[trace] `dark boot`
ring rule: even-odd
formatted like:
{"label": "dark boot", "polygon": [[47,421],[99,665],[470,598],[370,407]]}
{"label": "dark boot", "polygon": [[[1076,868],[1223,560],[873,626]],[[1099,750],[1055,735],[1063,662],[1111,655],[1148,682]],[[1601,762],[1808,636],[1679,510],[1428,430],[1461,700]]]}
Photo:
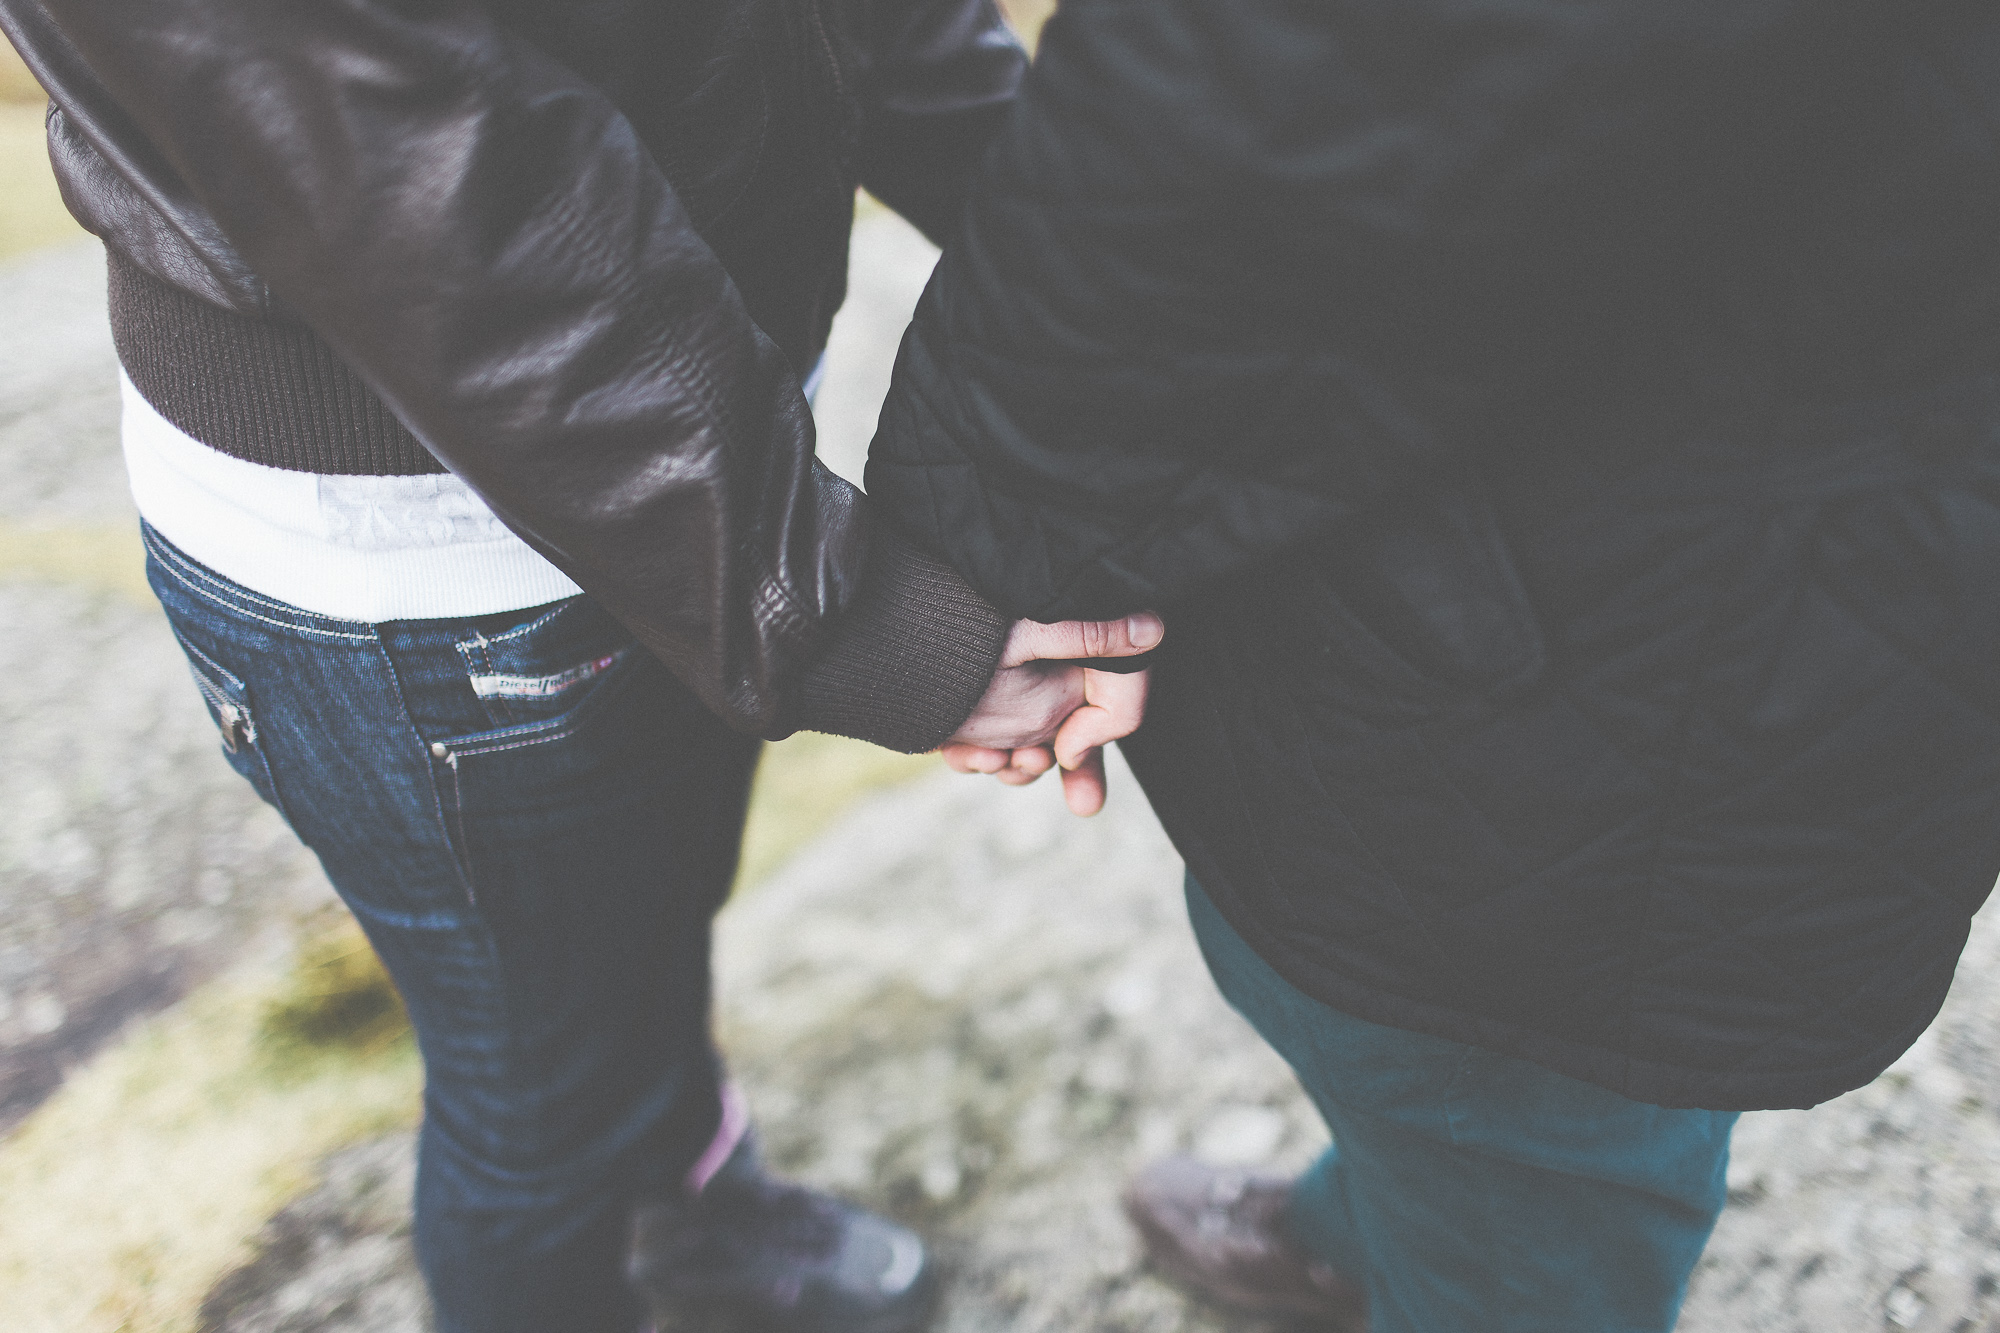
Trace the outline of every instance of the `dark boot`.
{"label": "dark boot", "polygon": [[924,1325],[935,1302],[937,1284],[923,1242],[908,1229],[824,1195],[765,1175],[747,1135],[698,1193],[642,1203],[635,1210],[629,1276],[652,1310],[660,1333],[669,1333],[680,1321],[724,1319],[767,1333],[910,1333]]}
{"label": "dark boot", "polygon": [[1366,1297],[1362,1289],[1324,1264],[1301,1253],[1289,1240],[1283,1220],[1292,1183],[1283,1179],[1212,1167],[1185,1156],[1154,1162],[1134,1179],[1123,1196],[1124,1208],[1144,1240],[1149,1258],[1162,1272],[1218,1303],[1257,1313],[1311,1317],[1316,1326],[1344,1333],[1366,1333]]}

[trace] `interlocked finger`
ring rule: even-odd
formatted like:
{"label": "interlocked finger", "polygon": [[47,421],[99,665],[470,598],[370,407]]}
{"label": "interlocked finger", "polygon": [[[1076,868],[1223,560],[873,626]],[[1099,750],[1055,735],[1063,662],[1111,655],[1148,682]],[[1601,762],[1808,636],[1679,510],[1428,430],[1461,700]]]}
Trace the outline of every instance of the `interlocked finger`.
{"label": "interlocked finger", "polygon": [[1151,674],[1147,671],[1127,675],[1084,670],[1085,706],[1070,714],[1056,734],[1054,746],[1057,761],[1066,769],[1078,768],[1085,753],[1131,734],[1143,719]]}

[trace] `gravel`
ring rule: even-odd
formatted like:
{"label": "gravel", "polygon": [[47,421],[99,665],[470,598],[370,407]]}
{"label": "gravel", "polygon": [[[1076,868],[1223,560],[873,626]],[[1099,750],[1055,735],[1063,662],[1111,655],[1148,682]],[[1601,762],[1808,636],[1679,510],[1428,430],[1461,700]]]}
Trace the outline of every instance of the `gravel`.
{"label": "gravel", "polygon": [[[717,946],[720,1037],[756,1116],[766,1154],[778,1170],[900,1218],[932,1239],[948,1283],[938,1333],[1102,1329],[1171,1333],[1274,1328],[1196,1306],[1146,1273],[1115,1202],[1128,1170],[1156,1152],[1197,1147],[1227,1159],[1303,1165],[1325,1137],[1284,1067],[1223,1004],[1205,977],[1178,899],[1179,864],[1130,780],[1117,771],[1112,810],[1090,822],[1067,815],[1053,786],[1020,791],[946,774],[872,800],[764,885],[738,898],[721,916]],[[419,1293],[396,1216],[327,1209],[332,1185],[274,1221],[265,1256],[211,1299],[211,1333],[403,1333],[350,1306],[352,1291]],[[372,1276],[357,1283],[358,1233],[396,1241],[374,1252]],[[304,1323],[273,1322],[269,1310],[314,1311]],[[326,1239],[309,1246],[295,1239],[318,1217]],[[406,1137],[373,1150],[406,1162]]]}
{"label": "gravel", "polygon": [[[939,1333],[1096,1329],[1178,1333],[1269,1328],[1192,1303],[1147,1273],[1114,1203],[1120,1183],[1139,1163],[1167,1150],[1294,1170],[1323,1144],[1323,1132],[1284,1068],[1213,992],[1185,926],[1175,858],[1128,781],[1097,821],[1070,819],[1049,790],[1011,791],[943,775],[864,807],[767,885],[724,911],[718,941],[722,1035],[779,1168],[897,1216],[930,1236],[945,1266],[949,1293]],[[1993,1333],[2000,1328],[2000,1124],[1994,1017],[2000,1008],[2000,916],[1979,918],[1956,991],[1933,1032],[1877,1083],[1814,1110],[1746,1115],[1737,1136],[1729,1207],[1694,1282],[1680,1327],[1688,1333]],[[415,1282],[403,1258],[382,1270],[384,1283]],[[378,1327],[329,1317],[327,1333]]]}

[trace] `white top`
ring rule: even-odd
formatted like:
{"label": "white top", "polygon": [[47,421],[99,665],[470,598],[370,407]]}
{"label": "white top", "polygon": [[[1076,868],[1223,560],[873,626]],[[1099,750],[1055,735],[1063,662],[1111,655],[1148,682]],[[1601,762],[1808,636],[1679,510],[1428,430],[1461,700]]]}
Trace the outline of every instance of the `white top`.
{"label": "white top", "polygon": [[[258,593],[330,618],[364,622],[477,616],[541,605],[581,593],[577,585],[506,527],[469,486],[450,473],[409,476],[333,476],[271,468],[220,453],[180,431],[144,399],[121,370],[122,442],[132,493],[140,515],[176,547],[219,574]],[[820,384],[825,364],[823,356],[801,386],[810,401]]]}
{"label": "white top", "polygon": [[256,592],[322,616],[360,622],[461,617],[522,609],[576,595],[580,588],[510,531],[466,484],[450,473],[418,476],[330,476],[271,468],[225,455],[196,441],[162,417],[122,374],[122,442],[133,496],[140,514],[171,543],[216,572]]}

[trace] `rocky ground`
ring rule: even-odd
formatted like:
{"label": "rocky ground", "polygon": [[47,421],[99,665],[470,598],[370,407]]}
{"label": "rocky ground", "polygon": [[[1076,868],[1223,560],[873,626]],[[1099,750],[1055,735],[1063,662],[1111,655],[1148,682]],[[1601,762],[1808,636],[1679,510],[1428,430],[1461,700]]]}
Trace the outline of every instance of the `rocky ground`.
{"label": "rocky ground", "polygon": [[0,1131],[17,1121],[59,1083],[63,1067],[93,1051],[133,1014],[163,1006],[246,946],[273,920],[325,895],[315,868],[282,823],[218,757],[216,737],[163,617],[142,588],[137,526],[118,455],[116,364],[104,324],[102,250],[88,242],[46,251],[0,270],[0,625],[0,943]]}
{"label": "rocky ground", "polygon": [[[943,775],[874,800],[725,912],[718,940],[722,1034],[779,1167],[909,1220],[934,1239],[949,1278],[939,1333],[1100,1329],[1171,1333],[1264,1328],[1188,1302],[1144,1272],[1114,1201],[1134,1165],[1168,1149],[1290,1168],[1311,1157],[1323,1134],[1282,1067],[1212,992],[1188,935],[1178,895],[1178,865],[1133,786],[1121,778],[1105,816],[1074,821],[1049,787],[1017,792]],[[101,326],[98,262],[85,246],[0,271],[0,611],[13,631],[0,641],[0,1118],[17,1117],[131,1013],[162,1004],[324,893],[306,859],[222,762],[164,624],[131,586],[129,508],[116,464],[112,364]],[[1810,1112],[1749,1115],[1739,1131],[1730,1207],[1697,1277],[1681,1328],[1701,1333],[2000,1332],[2000,914],[1980,917],[1946,1015],[1916,1050],[1874,1085]],[[406,1236],[410,1141],[400,1136],[348,1148],[325,1162],[322,1184],[269,1221],[252,1262],[214,1287],[202,1316],[210,1333],[418,1333],[426,1323]],[[855,473],[901,315],[930,253],[891,219],[871,217],[858,235],[856,295],[822,404],[834,466]]]}
{"label": "rocky ground", "polygon": [[[1211,1160],[1300,1164],[1324,1141],[1316,1120],[1281,1066],[1214,994],[1189,938],[1177,893],[1178,865],[1129,782],[1097,821],[1073,821],[1049,791],[1007,792],[946,775],[863,808],[773,882],[725,911],[719,944],[724,1036],[777,1163],[800,1177],[866,1201],[920,1227],[938,1244],[950,1282],[939,1333],[1267,1329],[1188,1302],[1146,1272],[1114,1205],[1119,1183],[1136,1164],[1164,1150],[1190,1150]],[[1697,1276],[1681,1326],[1685,1333],[1992,1333],[2000,1328],[2000,1126],[1993,1015],[2000,1009],[2000,917],[1982,917],[1951,1005],[1932,1035],[1877,1084],[1812,1111],[1747,1115],[1738,1134],[1730,1206]],[[273,1251],[297,1261],[265,1269],[266,1298],[214,1326],[219,1333],[409,1333],[417,1283],[404,1252],[384,1247],[382,1225],[401,1226],[394,1189],[343,1215],[358,1161],[380,1181],[407,1170],[407,1142],[394,1140],[341,1160],[331,1184],[273,1227]],[[314,1249],[296,1239],[321,1217]]]}

